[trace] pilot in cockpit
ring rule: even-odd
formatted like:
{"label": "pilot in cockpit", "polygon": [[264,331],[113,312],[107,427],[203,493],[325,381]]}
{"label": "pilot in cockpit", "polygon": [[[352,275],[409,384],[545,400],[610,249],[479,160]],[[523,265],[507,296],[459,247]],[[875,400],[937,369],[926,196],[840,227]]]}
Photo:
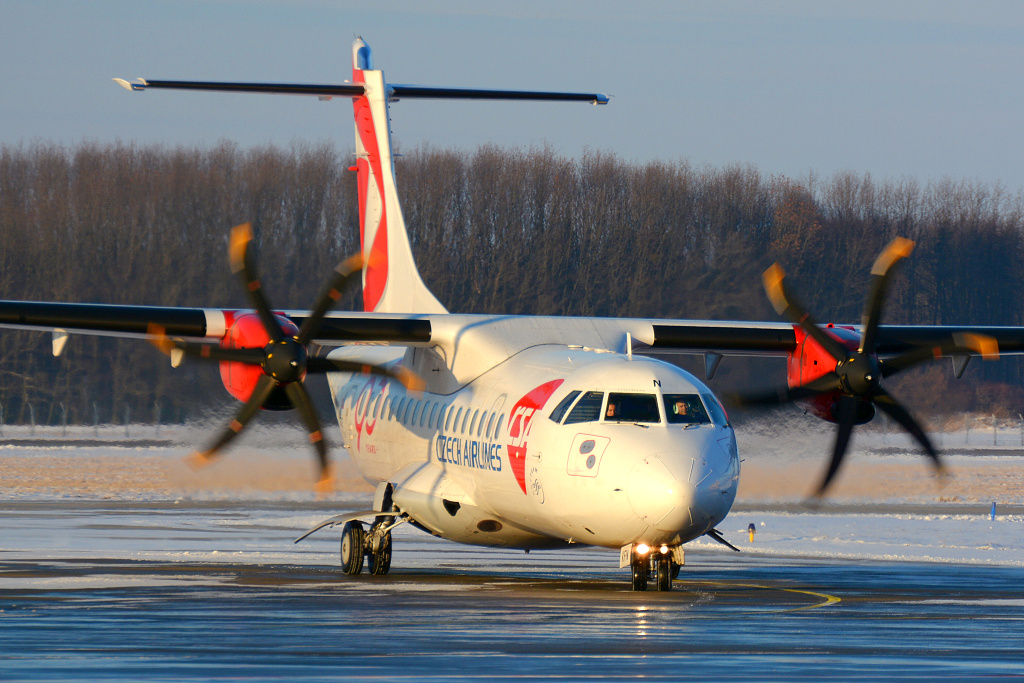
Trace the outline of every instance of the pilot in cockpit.
{"label": "pilot in cockpit", "polygon": [[680,398],[674,404],[673,409],[673,413],[681,418],[677,421],[685,421],[689,410],[688,403]]}

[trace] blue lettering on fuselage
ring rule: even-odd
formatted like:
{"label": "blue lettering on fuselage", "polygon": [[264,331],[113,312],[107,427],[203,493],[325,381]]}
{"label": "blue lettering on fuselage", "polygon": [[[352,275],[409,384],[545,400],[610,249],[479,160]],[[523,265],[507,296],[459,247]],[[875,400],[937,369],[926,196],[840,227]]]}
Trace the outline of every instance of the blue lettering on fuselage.
{"label": "blue lettering on fuselage", "polygon": [[498,472],[502,471],[502,445],[485,441],[465,440],[461,438],[438,435],[435,446],[435,451],[438,461],[460,466]]}

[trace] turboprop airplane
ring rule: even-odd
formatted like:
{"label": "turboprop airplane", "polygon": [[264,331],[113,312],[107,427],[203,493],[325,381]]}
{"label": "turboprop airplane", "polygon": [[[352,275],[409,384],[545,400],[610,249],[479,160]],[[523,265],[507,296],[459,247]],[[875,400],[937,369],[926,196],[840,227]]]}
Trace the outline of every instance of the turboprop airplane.
{"label": "turboprop airplane", "polygon": [[[353,43],[353,81],[339,86],[114,79],[128,90],[182,89],[352,98],[354,108],[361,253],[341,263],[311,311],[279,311],[272,308],[258,278],[250,225],[233,229],[228,260],[243,282],[252,310],[237,310],[0,301],[1,326],[53,331],[53,352],[59,355],[70,333],[147,337],[177,365],[186,359],[218,362],[226,389],[244,405],[211,447],[192,456],[197,465],[213,459],[262,409],[295,409],[306,426],[320,465],[320,490],[332,489],[328,445],[303,380],[311,373],[326,373],[343,445],[363,477],[376,487],[372,509],[330,518],[305,535],[328,527],[341,526],[340,560],[345,574],[387,574],[392,560],[392,528],[407,523],[436,536],[463,543],[525,549],[598,546],[620,551],[620,566],[631,570],[633,590],[669,590],[684,560],[683,544],[706,535],[734,549],[717,530],[735,499],[741,469],[735,434],[722,404],[702,380],[672,364],[641,354],[674,350],[705,355],[708,380],[724,354],[787,356],[788,383],[777,391],[745,398],[750,403],[800,402],[818,417],[839,424],[830,466],[820,492],[833,480],[855,426],[871,419],[877,407],[906,428],[938,467],[938,455],[918,423],[881,385],[882,379],[933,357],[952,356],[961,372],[967,359],[1023,350],[1024,328],[881,327],[880,317],[891,267],[910,252],[913,243],[898,239],[877,259],[862,325],[819,326],[787,289],[781,267],[767,271],[764,284],[778,312],[792,321],[771,323],[450,314],[429,290],[417,271],[397,196],[388,115],[389,104],[399,99],[433,98],[608,102],[600,93],[475,90],[387,84],[372,62],[369,46],[360,38]],[[361,280],[365,313],[329,311],[355,279]]]}

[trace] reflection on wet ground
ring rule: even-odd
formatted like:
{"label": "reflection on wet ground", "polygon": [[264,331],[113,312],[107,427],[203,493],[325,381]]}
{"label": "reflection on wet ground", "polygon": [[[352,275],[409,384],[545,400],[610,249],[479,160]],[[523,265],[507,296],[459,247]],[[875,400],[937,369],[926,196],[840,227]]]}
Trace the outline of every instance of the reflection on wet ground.
{"label": "reflection on wet ground", "polygon": [[[706,552],[688,554],[688,564],[671,593],[633,593],[612,552],[592,550],[527,554],[455,546],[412,531],[396,540],[395,567],[388,577],[344,577],[334,565],[334,537],[292,556],[304,546],[281,547],[311,512],[283,506],[222,517],[207,510],[171,513],[142,506],[115,510],[77,509],[79,524],[68,537],[54,518],[77,513],[39,509],[3,514],[3,529],[15,538],[0,549],[0,680],[308,678],[364,677],[387,680],[643,678],[658,680],[799,678],[978,677],[1024,674],[1024,595],[1021,591],[1024,570],[971,565],[794,560]],[[47,548],[46,529],[52,529],[54,546]],[[163,556],[147,548],[164,543]],[[47,524],[34,524],[46,512]]]}

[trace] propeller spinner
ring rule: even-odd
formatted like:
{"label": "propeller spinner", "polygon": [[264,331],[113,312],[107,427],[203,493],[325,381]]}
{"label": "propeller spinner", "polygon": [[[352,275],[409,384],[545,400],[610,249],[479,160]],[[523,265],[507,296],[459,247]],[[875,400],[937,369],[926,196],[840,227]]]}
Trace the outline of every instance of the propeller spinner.
{"label": "propeller spinner", "polygon": [[307,374],[337,371],[385,375],[395,379],[412,391],[423,390],[423,380],[406,368],[386,368],[349,361],[310,357],[309,345],[326,314],[364,266],[361,255],[353,256],[338,265],[309,315],[297,331],[290,325],[284,325],[273,312],[263,292],[250,247],[253,237],[251,225],[246,223],[232,228],[229,246],[231,270],[242,279],[250,304],[255,310],[270,341],[262,348],[224,348],[217,345],[191,342],[168,338],[163,328],[152,324],[149,330],[152,343],[168,356],[176,351],[197,359],[259,366],[263,372],[249,398],[211,446],[190,456],[189,463],[198,467],[207,464],[241,432],[277,389],[281,388],[305,425],[319,463],[319,479],[315,487],[320,494],[333,489],[333,475],[326,441],[323,435],[321,423],[304,383]]}
{"label": "propeller spinner", "polygon": [[876,260],[871,272],[872,280],[862,319],[862,336],[856,349],[849,348],[819,326],[801,303],[792,296],[784,283],[785,273],[777,263],[772,266],[762,276],[768,296],[777,312],[797,324],[835,360],[836,364],[833,370],[801,386],[782,388],[771,392],[737,397],[741,405],[769,405],[793,402],[823,394],[837,395],[834,414],[838,427],[828,470],[814,496],[821,497],[833,481],[847,451],[854,426],[869,420],[877,407],[905,429],[921,446],[939,474],[944,470],[938,453],[917,420],[881,384],[882,380],[927,360],[953,354],[976,353],[988,358],[998,354],[998,345],[993,338],[971,334],[956,334],[934,346],[916,348],[888,360],[879,359],[875,353],[877,332],[893,266],[912,252],[915,243],[897,236]]}

